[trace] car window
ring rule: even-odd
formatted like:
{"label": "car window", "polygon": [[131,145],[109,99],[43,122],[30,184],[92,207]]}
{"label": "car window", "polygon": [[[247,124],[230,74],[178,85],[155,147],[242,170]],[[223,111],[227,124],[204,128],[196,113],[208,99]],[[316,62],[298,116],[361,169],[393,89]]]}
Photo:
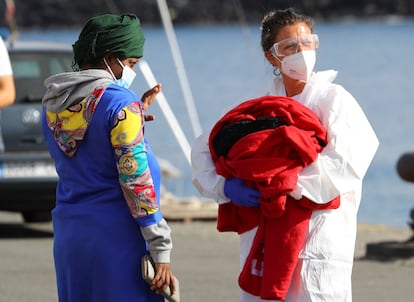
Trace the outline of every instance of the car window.
{"label": "car window", "polygon": [[13,74],[15,79],[26,78],[38,78],[42,76],[41,73],[41,69],[37,60],[27,59],[20,59],[22,60],[17,60],[13,62]]}
{"label": "car window", "polygon": [[64,72],[71,71],[72,59],[72,52],[47,52],[35,53],[15,52],[11,52],[10,55],[16,88],[16,103],[35,102],[40,102],[45,92],[45,88],[43,84],[44,80],[51,75]]}
{"label": "car window", "polygon": [[61,58],[58,58],[54,57],[56,58],[51,58],[48,63],[49,63],[49,68],[50,74],[55,74],[60,73],[66,71],[68,71],[68,67],[70,67],[71,66],[67,66],[67,62]]}

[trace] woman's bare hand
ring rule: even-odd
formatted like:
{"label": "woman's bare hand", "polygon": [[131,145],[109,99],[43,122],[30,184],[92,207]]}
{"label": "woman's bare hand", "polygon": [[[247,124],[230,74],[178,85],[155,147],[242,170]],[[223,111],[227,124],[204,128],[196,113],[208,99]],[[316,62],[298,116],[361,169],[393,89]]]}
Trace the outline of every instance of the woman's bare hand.
{"label": "woman's bare hand", "polygon": [[153,290],[158,294],[159,294],[168,287],[170,287],[171,293],[173,295],[176,291],[176,287],[173,274],[170,269],[170,264],[168,263],[156,263],[156,274],[152,282],[151,289],[152,290]]}
{"label": "woman's bare hand", "polygon": [[[154,100],[155,100],[156,95],[161,91],[161,84],[159,83],[144,93],[142,97],[142,101],[144,106],[144,110],[146,111]],[[144,115],[145,121],[151,121],[155,119],[155,116],[153,115]]]}

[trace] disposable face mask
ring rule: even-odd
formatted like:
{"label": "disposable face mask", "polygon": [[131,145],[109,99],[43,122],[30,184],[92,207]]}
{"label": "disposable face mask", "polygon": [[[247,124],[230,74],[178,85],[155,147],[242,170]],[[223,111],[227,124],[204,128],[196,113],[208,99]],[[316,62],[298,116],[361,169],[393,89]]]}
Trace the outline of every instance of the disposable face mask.
{"label": "disposable face mask", "polygon": [[115,81],[115,85],[116,83],[117,85],[128,89],[131,85],[135,78],[136,74],[132,69],[127,66],[123,65],[121,61],[118,59],[117,59],[119,64],[123,67],[122,75],[121,78]]}
{"label": "disposable face mask", "polygon": [[304,81],[307,81],[312,73],[316,62],[316,54],[314,50],[306,50],[284,57],[281,63],[281,72],[293,79]]}

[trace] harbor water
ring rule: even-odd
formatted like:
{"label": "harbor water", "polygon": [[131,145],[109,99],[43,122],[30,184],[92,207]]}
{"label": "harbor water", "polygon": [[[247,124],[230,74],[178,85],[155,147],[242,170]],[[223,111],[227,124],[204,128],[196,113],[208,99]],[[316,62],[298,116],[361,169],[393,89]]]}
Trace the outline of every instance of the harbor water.
{"label": "harbor water", "polygon": [[[335,82],[342,85],[357,99],[371,123],[380,141],[380,146],[365,178],[361,205],[359,213],[359,222],[382,224],[394,226],[407,226],[410,211],[414,206],[414,184],[400,180],[396,170],[396,163],[401,155],[414,149],[414,64],[414,40],[410,38],[414,32],[414,21],[394,18],[379,21],[352,20],[316,24],[315,31],[320,37],[320,46],[317,52],[316,70],[336,69],[339,73]],[[266,61],[260,48],[260,24],[252,25],[177,26],[175,30],[186,73],[202,130],[207,131],[228,109],[243,101],[264,95],[271,82],[273,71]],[[190,144],[196,136],[185,103],[175,65],[164,29],[160,27],[147,27],[143,26],[146,37],[144,57],[149,64],[157,80],[162,83],[163,91]],[[152,105],[149,112],[156,115],[156,120],[146,124],[146,134],[156,154],[181,170],[181,177],[164,179],[164,186],[175,195],[200,197],[191,182],[191,169],[158,105]],[[20,39],[48,40],[72,43],[76,40],[79,29],[60,30],[25,30],[20,32]],[[132,88],[139,96],[148,88],[142,76],[138,73]]]}

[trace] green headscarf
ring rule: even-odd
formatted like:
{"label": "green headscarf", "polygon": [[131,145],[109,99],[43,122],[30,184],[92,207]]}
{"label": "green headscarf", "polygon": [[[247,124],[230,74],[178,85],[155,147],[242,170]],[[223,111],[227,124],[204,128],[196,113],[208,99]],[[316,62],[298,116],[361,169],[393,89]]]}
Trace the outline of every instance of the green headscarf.
{"label": "green headscarf", "polygon": [[112,53],[117,55],[121,59],[132,57],[137,57],[139,58],[143,56],[143,48],[145,40],[138,17],[133,14],[116,15],[110,14],[104,14],[90,19],[86,24],[82,30],[77,41],[73,45],[74,59],[76,64],[80,67],[88,63],[96,63],[108,53]]}

